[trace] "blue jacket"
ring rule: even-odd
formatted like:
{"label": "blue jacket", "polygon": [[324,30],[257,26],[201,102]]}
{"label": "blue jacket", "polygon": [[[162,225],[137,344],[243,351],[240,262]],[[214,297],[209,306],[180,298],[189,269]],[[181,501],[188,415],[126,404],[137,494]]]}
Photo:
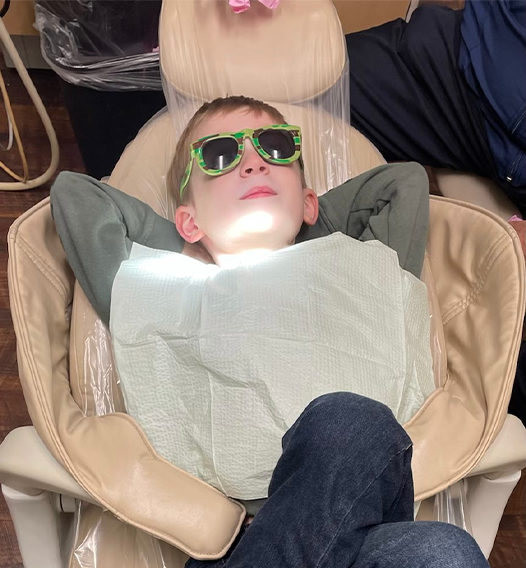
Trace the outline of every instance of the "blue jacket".
{"label": "blue jacket", "polygon": [[487,131],[489,146],[495,161],[499,177],[516,187],[526,186],[526,165],[525,161],[526,139],[526,0],[466,0],[461,28],[461,42],[459,56],[459,66],[472,90],[479,99]]}

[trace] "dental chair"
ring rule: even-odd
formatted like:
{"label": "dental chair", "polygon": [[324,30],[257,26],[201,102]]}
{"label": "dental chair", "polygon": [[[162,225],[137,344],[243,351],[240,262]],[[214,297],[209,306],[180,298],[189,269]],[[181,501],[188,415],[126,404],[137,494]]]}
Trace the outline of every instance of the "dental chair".
{"label": "dental chair", "polygon": [[[10,229],[8,274],[11,308],[17,342],[19,373],[33,426],[11,431],[0,447],[0,482],[12,516],[25,568],[93,567],[180,568],[188,555],[207,560],[222,556],[233,542],[245,515],[244,507],[159,457],[140,428],[125,412],[108,335],[74,278],[55,230],[47,198],[20,217]],[[490,553],[503,509],[526,461],[526,433],[520,422],[507,414],[524,317],[524,260],[517,235],[500,217],[479,207],[446,198],[431,197],[429,234],[423,275],[429,294],[436,390],[406,427],[414,443],[413,473],[420,518],[445,518],[440,506],[444,496],[464,518],[487,557]],[[182,127],[203,101],[230,93],[258,97],[280,108],[289,122],[303,126],[307,181],[319,193],[383,162],[381,155],[346,119],[348,79],[342,31],[331,0],[285,1],[273,12],[256,2],[247,13],[233,14],[225,0],[166,1],[163,6],[160,24],[161,62],[169,109],[150,120],[124,152],[108,183],[147,202],[160,214],[173,219],[174,203],[166,188],[166,176]]]}

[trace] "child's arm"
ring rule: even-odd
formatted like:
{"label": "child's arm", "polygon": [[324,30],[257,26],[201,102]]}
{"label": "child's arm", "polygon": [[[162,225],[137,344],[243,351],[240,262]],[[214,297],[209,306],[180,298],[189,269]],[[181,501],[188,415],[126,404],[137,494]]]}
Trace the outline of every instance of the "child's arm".
{"label": "child's arm", "polygon": [[424,258],[429,218],[429,184],[427,175],[423,167],[415,163],[406,163],[380,166],[364,173],[331,190],[319,198],[320,206],[320,214],[317,223],[312,227],[303,227],[298,237],[297,242],[330,234],[339,231],[361,241],[378,240],[397,251],[401,267],[420,277]]}
{"label": "child's arm", "polygon": [[110,186],[85,175],[68,172],[59,175],[51,190],[51,208],[56,227],[67,256],[68,261],[85,294],[105,324],[109,322],[111,291],[114,279],[122,261],[128,258],[133,242],[154,248],[178,252],[182,252],[184,242],[176,230],[174,223],[157,215],[148,205]]}

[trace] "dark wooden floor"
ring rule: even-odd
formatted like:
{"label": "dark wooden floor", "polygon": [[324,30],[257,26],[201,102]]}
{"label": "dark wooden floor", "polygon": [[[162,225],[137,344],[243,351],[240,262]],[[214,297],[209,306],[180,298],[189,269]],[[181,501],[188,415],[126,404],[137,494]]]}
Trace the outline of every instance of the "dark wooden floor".
{"label": "dark wooden floor", "polygon": [[[49,194],[49,184],[37,190],[22,192],[0,192],[0,442],[13,428],[30,423],[17,375],[15,338],[10,317],[6,275],[7,259],[6,234],[11,223],[21,214]],[[506,509],[490,561],[492,568],[522,568],[526,567],[525,490],[524,474]],[[49,150],[45,133],[37,115],[15,72],[5,69],[0,58],[0,67],[3,71],[23,141],[25,145],[32,176],[36,176],[46,169],[49,159]],[[30,73],[47,108],[57,133],[61,151],[59,170],[83,171],[82,162],[62,99],[58,80],[52,72],[40,71]],[[4,501],[0,497],[0,568],[22,568],[21,561],[12,524]],[[0,159],[20,172],[16,150],[0,151]],[[1,104],[0,109],[0,145],[5,146],[7,132],[5,115]],[[8,181],[8,177],[0,172],[0,181]]]}

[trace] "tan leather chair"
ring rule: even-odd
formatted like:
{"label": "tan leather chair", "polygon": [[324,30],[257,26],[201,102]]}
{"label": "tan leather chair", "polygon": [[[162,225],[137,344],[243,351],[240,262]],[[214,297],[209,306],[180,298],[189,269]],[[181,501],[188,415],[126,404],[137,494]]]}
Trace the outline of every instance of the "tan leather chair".
{"label": "tan leather chair", "polygon": [[[50,216],[49,200],[44,200],[19,218],[9,231],[9,281],[11,308],[17,340],[19,372],[33,426],[14,430],[0,446],[0,482],[12,515],[26,568],[72,566],[181,567],[187,554],[202,558],[219,558],[230,547],[244,516],[243,507],[159,457],[135,422],[125,414],[113,366],[108,335],[73,278]],[[467,488],[467,499],[475,536],[488,555],[504,506],[526,460],[525,431],[520,422],[506,414],[513,381],[524,313],[524,260],[516,234],[505,222],[486,210],[449,199],[431,198],[431,217],[424,280],[428,286],[436,340],[440,347],[435,370],[437,389],[406,427],[415,444],[413,467],[417,501],[427,500],[458,481]],[[339,23],[330,0],[284,1],[279,10],[269,15],[256,3],[243,21],[230,12],[225,0],[165,1],[161,21],[161,59],[167,83],[182,93],[190,109],[201,99],[223,94],[227,75],[229,92],[258,96],[281,108],[290,122],[299,122],[305,132],[307,173],[311,181],[328,178],[313,169],[320,163],[320,130],[333,127],[349,144],[334,143],[347,156],[337,158],[355,175],[383,162],[380,155],[363,136],[322,111],[316,112],[304,101],[318,97],[336,84],[344,71],[345,51]],[[174,201],[166,190],[165,178],[176,143],[171,115],[164,113],[152,120],[125,151],[109,183],[148,202],[156,211],[169,217]],[[232,70],[220,53],[232,53],[236,46],[248,46]],[[249,40],[268,37],[264,68],[254,66],[261,44]],[[107,398],[101,413],[97,397],[86,386],[94,379]],[[314,63],[305,56],[315,52],[328,55],[317,73],[310,72]],[[198,79],[187,80],[197,52],[203,65]],[[291,67],[282,70],[284,52],[290,54]],[[97,350],[95,364],[90,358],[93,345]],[[75,522],[67,511],[78,510]],[[322,192],[327,188],[317,181],[316,189]]]}

